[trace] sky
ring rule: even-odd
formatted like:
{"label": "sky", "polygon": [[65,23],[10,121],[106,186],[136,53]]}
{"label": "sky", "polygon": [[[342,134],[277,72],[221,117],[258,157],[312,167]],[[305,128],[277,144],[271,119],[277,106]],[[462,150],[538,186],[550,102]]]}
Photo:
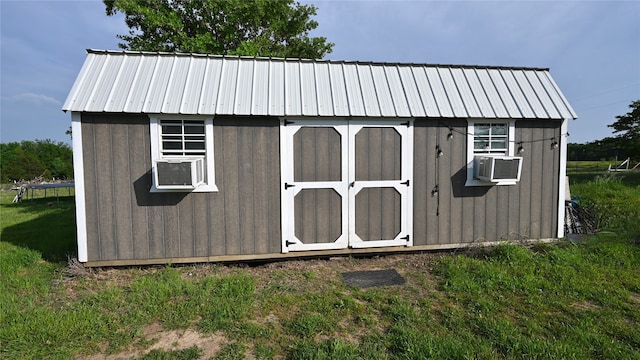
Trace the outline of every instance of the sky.
{"label": "sky", "polygon": [[[578,115],[578,120],[569,122],[569,142],[583,143],[614,135],[607,125],[616,121],[615,116],[626,114],[632,101],[640,99],[640,1],[335,1],[301,1],[318,7],[318,14],[313,18],[320,24],[311,36],[323,36],[335,44],[333,51],[325,59],[436,64],[513,66],[550,68],[551,74]],[[65,1],[57,0],[0,0],[0,142],[45,139],[70,143],[70,137],[64,133],[70,127],[71,115],[60,110],[85,59],[87,48],[117,50],[119,41],[116,35],[128,33],[123,16],[107,17],[102,1],[86,0]]]}

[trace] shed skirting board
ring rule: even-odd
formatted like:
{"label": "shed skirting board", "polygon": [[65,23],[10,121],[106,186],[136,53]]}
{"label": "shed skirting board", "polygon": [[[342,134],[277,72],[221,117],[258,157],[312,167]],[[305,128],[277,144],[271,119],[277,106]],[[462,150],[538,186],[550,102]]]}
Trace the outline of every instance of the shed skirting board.
{"label": "shed skirting board", "polygon": [[162,258],[154,259],[91,261],[84,263],[84,267],[106,267],[129,266],[141,266],[175,264],[214,263],[245,261],[275,261],[291,259],[319,258],[331,256],[362,256],[378,254],[388,255],[395,254],[404,254],[425,251],[433,251],[488,247],[504,244],[517,244],[524,245],[542,243],[551,243],[563,240],[556,238],[545,238],[543,239],[513,240],[506,240],[487,242],[448,244],[424,245],[407,247],[403,246],[359,249],[319,250],[282,253],[210,256],[183,258]]}

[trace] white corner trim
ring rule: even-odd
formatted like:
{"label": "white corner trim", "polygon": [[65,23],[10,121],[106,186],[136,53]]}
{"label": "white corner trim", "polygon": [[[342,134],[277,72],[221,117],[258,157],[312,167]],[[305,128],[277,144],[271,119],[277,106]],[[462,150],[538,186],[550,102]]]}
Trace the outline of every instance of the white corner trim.
{"label": "white corner trim", "polygon": [[566,135],[568,131],[568,120],[563,118],[561,126],[561,132],[559,141],[560,157],[560,168],[558,188],[558,221],[557,238],[564,238],[565,204],[566,182],[567,149],[567,139]]}
{"label": "white corner trim", "polygon": [[82,133],[81,114],[77,112],[71,112],[72,128],[72,148],[73,156],[74,178],[76,213],[77,243],[78,247],[78,261],[83,262],[88,262],[87,232],[86,215],[86,207],[84,175],[84,167],[82,141]]}

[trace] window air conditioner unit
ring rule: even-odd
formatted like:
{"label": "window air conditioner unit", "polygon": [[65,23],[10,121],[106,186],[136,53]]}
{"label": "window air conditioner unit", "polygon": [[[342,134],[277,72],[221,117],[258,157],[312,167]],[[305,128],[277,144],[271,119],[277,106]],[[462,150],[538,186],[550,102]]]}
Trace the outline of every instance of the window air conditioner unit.
{"label": "window air conditioner unit", "polygon": [[156,188],[162,190],[193,190],[204,183],[204,157],[193,157],[189,158],[166,158],[155,161],[155,168],[154,177]]}
{"label": "window air conditioner unit", "polygon": [[520,178],[522,162],[522,157],[500,156],[475,156],[474,161],[474,176],[478,179],[489,182],[495,182],[510,181],[517,182]]}

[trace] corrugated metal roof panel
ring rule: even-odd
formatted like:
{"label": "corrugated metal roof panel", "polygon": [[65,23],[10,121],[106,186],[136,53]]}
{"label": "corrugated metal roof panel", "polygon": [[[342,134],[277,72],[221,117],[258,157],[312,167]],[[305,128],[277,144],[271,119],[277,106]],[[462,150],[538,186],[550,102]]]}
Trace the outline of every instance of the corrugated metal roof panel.
{"label": "corrugated metal roof panel", "polygon": [[124,112],[134,113],[138,113],[142,112],[152,79],[158,59],[157,57],[142,57],[134,78],[127,101],[124,107]]}
{"label": "corrugated metal roof panel", "polygon": [[445,91],[455,117],[463,118],[472,115],[466,110],[464,102],[461,97],[455,80],[453,78],[450,67],[445,67],[443,68],[439,68],[437,69]]}
{"label": "corrugated metal roof panel", "polygon": [[257,115],[269,113],[268,103],[269,105],[269,62],[262,60],[260,60],[255,62],[253,91],[251,101],[251,114]]}
{"label": "corrugated metal roof panel", "polygon": [[152,76],[143,110],[144,113],[160,113],[161,111],[164,98],[170,77],[171,71],[173,67],[173,63],[174,57],[160,57],[158,60]]}
{"label": "corrugated metal roof panel", "polygon": [[[469,81],[466,77],[463,71],[465,69],[457,68],[450,69],[457,88],[462,100],[462,103],[468,116],[473,117],[483,117],[483,113],[481,112],[476,100],[471,90],[470,86]],[[489,117],[494,117],[492,113]]]}
{"label": "corrugated metal roof panel", "polygon": [[365,65],[363,66],[357,66],[357,72],[360,83],[362,94],[363,101],[364,105],[365,115],[371,117],[381,117],[380,108],[378,101],[375,85],[372,74],[371,65]]}
{"label": "corrugated metal roof panel", "polygon": [[494,83],[491,78],[487,69],[475,69],[475,72],[478,77],[480,83],[481,89],[474,90],[474,94],[476,94],[476,98],[482,98],[478,93],[482,92],[487,96],[482,99],[486,99],[486,105],[481,104],[483,100],[479,100],[481,109],[484,109],[485,106],[490,106],[496,118],[508,118],[509,114],[503,102]]}
{"label": "corrugated metal roof panel", "polygon": [[302,109],[302,115],[309,116],[318,116],[318,95],[316,89],[316,81],[314,63],[306,62],[300,62],[300,86],[301,92],[300,96]]}
{"label": "corrugated metal roof panel", "polygon": [[234,114],[234,108],[237,79],[238,77],[239,59],[223,59],[220,81],[220,85],[217,97],[218,101],[215,114]]}
{"label": "corrugated metal roof panel", "polygon": [[342,64],[329,63],[329,68],[331,93],[332,93],[333,106],[334,116],[346,116],[350,115],[349,108],[349,103],[346,90],[345,77]]}
{"label": "corrugated metal roof panel", "polygon": [[397,115],[390,90],[390,85],[387,79],[385,68],[382,66],[377,65],[371,67],[372,78],[374,82],[374,88],[376,91],[376,97],[380,113],[384,117],[396,117]]}
{"label": "corrugated metal roof panel", "polygon": [[359,77],[357,69],[357,65],[353,64],[344,64],[343,67],[345,77],[345,81],[347,93],[347,96],[349,100],[349,105],[350,115],[355,116],[366,116],[363,97],[362,92],[362,88]]}
{"label": "corrugated metal roof panel", "polygon": [[424,109],[427,117],[441,117],[441,107],[437,103],[435,96],[435,91],[431,85],[429,79],[428,80],[427,68],[413,68],[412,70]]}
{"label": "corrugated metal roof panel", "polygon": [[467,81],[472,95],[478,107],[481,117],[490,118],[497,118],[496,114],[491,106],[489,99],[487,97],[480,79],[477,74],[476,69],[462,69],[466,80]]}
{"label": "corrugated metal roof panel", "polygon": [[430,86],[436,103],[436,107],[441,117],[454,117],[454,112],[450,103],[443,81],[442,81],[439,73],[438,68],[424,68],[427,76],[428,83]]}
{"label": "corrugated metal roof panel", "polygon": [[135,78],[141,58],[141,56],[132,56],[124,58],[124,59],[128,64],[121,66],[120,73],[117,77],[110,95],[104,108],[104,111],[109,112],[120,112],[125,107],[132,88],[132,84]]}
{"label": "corrugated metal roof panel", "polygon": [[88,105],[88,111],[96,112],[103,111],[107,103],[107,100],[111,92],[118,77],[124,57],[110,56],[106,60],[105,65],[92,92]]}
{"label": "corrugated metal roof panel", "polygon": [[285,108],[285,114],[294,116],[297,115],[302,115],[301,92],[300,75],[299,62],[285,62],[285,88],[284,101],[286,105]]}
{"label": "corrugated metal roof panel", "polygon": [[392,98],[395,111],[398,117],[411,117],[411,112],[409,108],[408,101],[402,81],[401,81],[399,72],[400,70],[398,66],[392,67],[385,67],[386,78],[389,85],[390,93]]}
{"label": "corrugated metal roof panel", "polygon": [[214,56],[210,55],[96,51],[89,50],[88,56],[63,106],[65,111],[230,115],[315,116],[328,117],[335,116],[480,118],[541,118],[545,119],[576,118],[575,113],[551,77],[547,69],[413,64],[366,63]]}
{"label": "corrugated metal roof panel", "polygon": [[534,113],[536,118],[547,118],[548,116],[544,108],[540,102],[536,93],[533,89],[531,85],[526,77],[522,71],[518,70],[511,71],[518,84],[524,95],[524,97],[527,101]]}
{"label": "corrugated metal roof panel", "polygon": [[207,62],[204,76],[202,94],[200,99],[200,103],[198,107],[198,114],[216,114],[216,110],[217,106],[220,83],[220,79],[222,75],[222,69],[223,61],[217,61],[215,62]]}
{"label": "corrugated metal roof panel", "polygon": [[182,95],[182,99],[179,111],[182,114],[193,114],[198,113],[198,109],[201,98],[204,82],[207,63],[205,58],[199,57],[194,57],[189,65],[188,76],[185,86],[184,95]]}
{"label": "corrugated metal roof panel", "polygon": [[399,80],[404,91],[405,99],[409,114],[408,116],[421,117],[426,116],[420,94],[418,90],[416,81],[413,75],[412,68],[408,66],[399,66],[398,68]]}
{"label": "corrugated metal roof panel", "polygon": [[281,116],[285,114],[285,91],[284,80],[285,82],[284,62],[270,62],[269,67],[269,81],[270,85],[269,90],[269,102],[268,106],[269,110],[268,115],[277,116]]}
{"label": "corrugated metal roof panel", "polygon": [[325,63],[317,63],[315,66],[315,74],[317,97],[318,115],[323,116],[334,116],[333,97],[331,89],[331,80],[329,72],[329,64]]}
{"label": "corrugated metal roof panel", "polygon": [[[538,72],[539,78],[547,91],[548,94],[552,100],[554,105],[562,117],[572,118],[575,119],[578,117],[574,110],[570,104],[564,96],[557,85],[553,79],[550,75],[548,71],[543,72]],[[566,115],[568,112],[569,116]]]}
{"label": "corrugated metal roof panel", "polygon": [[528,80],[533,89],[542,105],[549,117],[554,118],[559,118],[560,116],[552,101],[544,87],[541,83],[537,75],[538,71],[534,72],[525,72],[524,74]]}
{"label": "corrugated metal roof panel", "polygon": [[186,91],[185,86],[189,77],[189,69],[192,58],[176,57],[175,59],[170,73],[164,98],[161,102],[161,113],[175,114],[180,112],[183,97]]}
{"label": "corrugated metal roof panel", "polygon": [[513,98],[514,101],[523,118],[535,118],[535,114],[531,108],[526,98],[513,74],[511,70],[507,71],[502,71],[501,73],[503,80],[504,80],[509,92]]}
{"label": "corrugated metal roof panel", "polygon": [[255,61],[249,60],[240,60],[238,63],[238,75],[236,85],[234,107],[233,114],[242,115],[251,115],[252,99],[253,87],[255,86],[254,79],[254,71]]}
{"label": "corrugated metal roof panel", "polygon": [[516,103],[514,98],[509,89],[500,71],[496,69],[489,69],[488,72],[493,84],[494,84],[497,92],[497,97],[494,101],[498,99],[502,101],[508,114],[508,118],[522,118],[525,116],[520,111]]}

